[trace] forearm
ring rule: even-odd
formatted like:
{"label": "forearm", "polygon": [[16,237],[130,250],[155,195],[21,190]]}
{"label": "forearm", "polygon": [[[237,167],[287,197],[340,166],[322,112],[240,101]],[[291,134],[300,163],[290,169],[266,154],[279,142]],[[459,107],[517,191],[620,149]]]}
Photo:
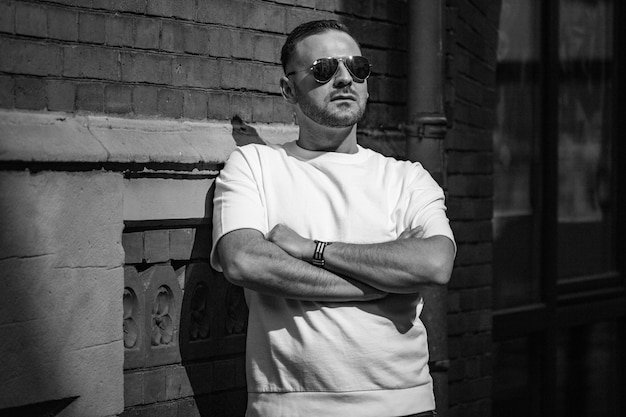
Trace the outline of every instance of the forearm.
{"label": "forearm", "polygon": [[[394,293],[407,293],[416,292],[423,284],[446,284],[449,279],[454,258],[454,243],[445,236],[435,236],[424,239],[420,227],[405,230],[396,240],[373,244],[352,244],[336,242],[326,247],[324,253],[325,269],[357,280],[385,292]],[[295,258],[311,262],[317,246],[313,240],[302,237],[287,226],[278,224],[268,233],[268,239]]]}
{"label": "forearm", "polygon": [[395,293],[408,293],[418,291],[420,286],[427,284],[445,284],[449,281],[454,257],[454,247],[451,241],[443,236],[435,236],[427,239],[415,238],[403,239],[376,244],[357,245],[337,242],[326,247],[324,255],[326,269],[336,273],[348,276],[386,292]]}
{"label": "forearm", "polygon": [[218,249],[225,277],[233,283],[258,292],[288,298],[315,301],[333,301],[337,302],[378,299],[386,294],[364,283],[349,278],[343,277],[336,273],[315,267],[302,260],[294,258],[275,244],[266,240],[260,232],[250,229],[244,229],[229,233],[221,238],[218,244]]}

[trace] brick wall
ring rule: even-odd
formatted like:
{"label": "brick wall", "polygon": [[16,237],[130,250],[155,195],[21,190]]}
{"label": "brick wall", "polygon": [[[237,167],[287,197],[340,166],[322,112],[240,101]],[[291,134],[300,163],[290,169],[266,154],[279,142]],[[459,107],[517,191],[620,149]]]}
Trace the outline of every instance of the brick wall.
{"label": "brick wall", "polygon": [[492,274],[491,270],[492,242],[491,224],[493,200],[492,161],[492,139],[491,132],[495,115],[495,60],[500,2],[466,0],[447,0],[447,46],[446,69],[447,107],[454,124],[446,139],[448,183],[448,207],[458,246],[456,264],[450,283],[448,312],[450,368],[450,416],[491,416],[492,308]]}
{"label": "brick wall", "polygon": [[275,1],[252,0],[116,1],[88,1],[62,0],[45,2],[0,0],[0,49],[3,55],[0,65],[0,107],[32,110],[103,113],[134,117],[155,117],[197,119],[229,119],[236,115],[248,122],[293,123],[292,112],[280,95],[277,81],[283,73],[279,64],[280,49],[286,33],[303,21],[318,18],[341,18],[354,29],[367,54],[374,58],[379,77],[372,84],[372,102],[368,120],[375,125],[400,123],[403,117],[404,55],[402,1],[335,1],[307,0]]}

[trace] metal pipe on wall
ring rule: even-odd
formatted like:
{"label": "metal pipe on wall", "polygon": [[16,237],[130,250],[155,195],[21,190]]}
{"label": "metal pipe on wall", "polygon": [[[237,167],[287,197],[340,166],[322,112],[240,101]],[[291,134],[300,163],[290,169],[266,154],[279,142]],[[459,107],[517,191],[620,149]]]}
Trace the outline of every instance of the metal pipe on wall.
{"label": "metal pipe on wall", "polygon": [[[409,39],[408,46],[408,69],[407,73],[408,85],[407,122],[404,128],[407,144],[407,159],[419,162],[440,182],[444,180],[443,143],[447,128],[447,123],[444,111],[444,93],[443,76],[444,54],[444,12],[445,2],[438,0],[408,0],[409,19],[408,24]],[[438,414],[443,417],[448,416],[448,372],[449,366],[447,336],[447,288],[439,286],[424,286],[422,293],[425,303],[421,318],[428,332],[431,374],[433,378]]]}
{"label": "metal pipe on wall", "polygon": [[443,172],[443,166],[441,142],[446,133],[446,120],[444,111],[443,73],[444,51],[444,2],[440,0],[408,0],[409,19],[408,26],[409,37],[408,48],[408,67],[407,76],[408,84],[407,123],[404,130],[407,137],[407,157],[412,160],[420,161],[428,170],[436,176]]}

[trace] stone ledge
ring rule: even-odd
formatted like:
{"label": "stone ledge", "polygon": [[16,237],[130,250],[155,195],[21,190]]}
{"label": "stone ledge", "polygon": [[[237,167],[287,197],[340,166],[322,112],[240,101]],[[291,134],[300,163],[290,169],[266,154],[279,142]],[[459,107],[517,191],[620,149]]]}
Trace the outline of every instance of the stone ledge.
{"label": "stone ledge", "polygon": [[295,139],[297,135],[297,126],[273,124],[245,124],[236,126],[229,121],[215,121],[199,122],[170,120],[132,119],[93,115],[75,115],[63,113],[0,110],[0,162],[87,163],[106,163],[125,164],[162,163],[191,164],[224,162],[235,147],[242,142],[241,137],[245,135],[243,142],[283,143]]}

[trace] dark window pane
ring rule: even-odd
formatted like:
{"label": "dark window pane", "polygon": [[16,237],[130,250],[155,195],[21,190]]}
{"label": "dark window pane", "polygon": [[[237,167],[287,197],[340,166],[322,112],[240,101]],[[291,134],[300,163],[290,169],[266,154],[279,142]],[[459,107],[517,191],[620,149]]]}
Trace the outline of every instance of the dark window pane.
{"label": "dark window pane", "polygon": [[559,180],[558,209],[559,231],[559,277],[564,278],[596,274],[611,271],[615,266],[615,251],[613,243],[615,202],[614,173],[611,148],[612,102],[611,74],[612,56],[613,9],[611,0],[560,0],[559,51],[560,72],[559,77]]}
{"label": "dark window pane", "polygon": [[493,416],[519,417],[540,416],[540,376],[538,372],[541,368],[541,362],[536,350],[539,343],[534,343],[532,338],[521,338],[494,344],[494,351]]}
{"label": "dark window pane", "polygon": [[568,417],[572,416],[609,417],[622,416],[625,410],[620,408],[624,393],[623,356],[624,348],[623,344],[624,326],[624,321],[600,322],[592,325],[561,330],[558,335],[557,368],[557,416]]}
{"label": "dark window pane", "polygon": [[494,277],[495,308],[509,307],[537,301],[540,297],[540,287],[538,270],[539,238],[538,210],[534,196],[540,191],[537,186],[540,158],[538,150],[541,123],[540,60],[540,6],[538,1],[518,0],[503,0],[501,12],[498,51],[497,78],[497,122],[494,132]]}

